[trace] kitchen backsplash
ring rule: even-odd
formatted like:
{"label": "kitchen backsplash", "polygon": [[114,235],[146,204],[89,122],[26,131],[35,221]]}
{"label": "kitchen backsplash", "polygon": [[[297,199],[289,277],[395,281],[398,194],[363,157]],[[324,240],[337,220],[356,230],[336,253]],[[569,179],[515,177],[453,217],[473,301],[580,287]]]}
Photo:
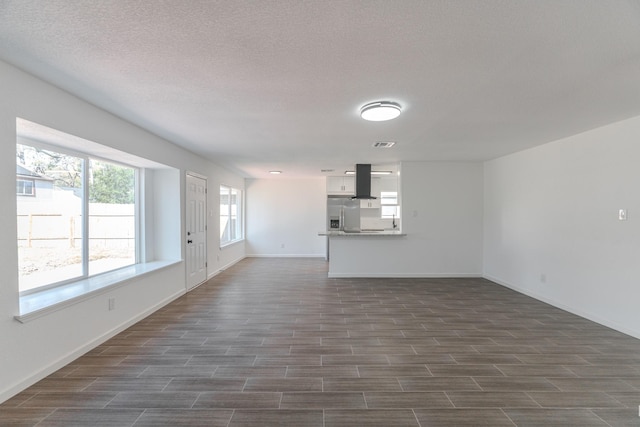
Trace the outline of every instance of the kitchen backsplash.
{"label": "kitchen backsplash", "polygon": [[[369,217],[360,217],[360,228],[363,230],[367,230],[392,229],[393,227],[392,222],[394,221],[391,219],[385,219]],[[398,219],[396,219],[396,223],[398,226]]]}

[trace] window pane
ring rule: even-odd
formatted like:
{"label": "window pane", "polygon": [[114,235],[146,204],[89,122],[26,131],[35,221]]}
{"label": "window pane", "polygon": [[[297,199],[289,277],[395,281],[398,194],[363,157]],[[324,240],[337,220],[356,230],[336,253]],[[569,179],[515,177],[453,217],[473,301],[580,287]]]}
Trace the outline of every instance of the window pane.
{"label": "window pane", "polygon": [[34,181],[32,180],[21,179],[17,179],[16,184],[17,184],[16,189],[16,194],[19,195],[31,196],[34,195]]}
{"label": "window pane", "polygon": [[221,244],[231,241],[230,240],[229,220],[230,218],[230,189],[226,187],[221,186],[220,189],[220,240]]}
{"label": "window pane", "polygon": [[220,245],[243,239],[242,228],[242,207],[241,203],[242,197],[242,191],[228,187],[222,186],[220,188]]}
{"label": "window pane", "polygon": [[397,192],[393,191],[394,192],[381,192],[381,219],[388,219],[399,218],[399,214],[398,197]]}
{"label": "window pane", "polygon": [[384,205],[397,205],[397,192],[381,192],[381,204]]}
{"label": "window pane", "polygon": [[68,280],[82,275],[82,182],[83,159],[77,157],[17,144],[17,169],[22,173],[33,177],[34,185],[37,189],[34,197],[17,197],[18,258],[19,264],[19,291],[25,291],[53,283]]}
{"label": "window pane", "polygon": [[89,242],[89,276],[112,270],[129,265],[135,264],[136,247],[135,234],[135,169],[102,161],[91,159],[89,170],[89,203],[88,208],[89,222],[88,226]]}
{"label": "window pane", "polygon": [[398,206],[382,206],[381,209],[381,218],[386,219],[399,218],[399,211]]}
{"label": "window pane", "polygon": [[33,195],[34,193],[34,185],[33,181],[23,181],[23,194],[28,195]]}
{"label": "window pane", "polygon": [[238,218],[238,190],[232,189],[231,191],[230,214],[230,226],[231,234],[230,239],[231,241],[239,239]]}

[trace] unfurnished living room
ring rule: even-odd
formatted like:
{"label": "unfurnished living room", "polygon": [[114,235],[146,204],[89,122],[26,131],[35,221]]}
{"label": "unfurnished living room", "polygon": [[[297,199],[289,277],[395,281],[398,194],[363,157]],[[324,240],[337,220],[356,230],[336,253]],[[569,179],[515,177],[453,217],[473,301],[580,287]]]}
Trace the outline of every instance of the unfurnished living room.
{"label": "unfurnished living room", "polygon": [[640,262],[640,167],[640,2],[633,0],[347,0],[343,1],[83,0],[0,0],[0,109],[2,218],[0,308],[0,426],[635,426],[640,425]]}

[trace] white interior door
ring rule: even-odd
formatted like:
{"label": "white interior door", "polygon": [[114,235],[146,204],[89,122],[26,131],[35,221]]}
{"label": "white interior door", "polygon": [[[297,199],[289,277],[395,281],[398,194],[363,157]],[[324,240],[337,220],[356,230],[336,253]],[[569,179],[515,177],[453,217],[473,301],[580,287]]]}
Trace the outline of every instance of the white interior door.
{"label": "white interior door", "polygon": [[207,274],[206,219],[207,205],[206,207],[207,189],[207,180],[187,173],[186,180],[187,189],[186,202],[186,235],[187,243],[186,247],[187,273],[187,291],[202,283],[207,280]]}

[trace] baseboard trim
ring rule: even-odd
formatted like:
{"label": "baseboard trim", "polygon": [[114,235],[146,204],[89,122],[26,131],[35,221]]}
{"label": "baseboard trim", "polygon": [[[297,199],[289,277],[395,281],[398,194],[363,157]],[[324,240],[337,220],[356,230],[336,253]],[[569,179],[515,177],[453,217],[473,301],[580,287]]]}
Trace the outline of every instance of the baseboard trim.
{"label": "baseboard trim", "polygon": [[326,258],[326,254],[248,254],[247,257],[256,258]]}
{"label": "baseboard trim", "polygon": [[223,271],[231,267],[246,258],[246,256],[242,256],[235,260],[230,262],[209,274],[207,277],[207,280],[211,279],[219,274]]}
{"label": "baseboard trim", "polygon": [[183,289],[173,294],[116,327],[76,349],[23,380],[0,392],[0,403],[4,402],[19,393],[65,366],[96,347],[107,341],[136,323],[147,317],[156,311],[182,296],[187,292]]}
{"label": "baseboard trim", "polygon": [[630,336],[635,338],[640,339],[640,331],[631,329],[612,321],[600,317],[582,309],[568,305],[536,293],[495,277],[486,274],[482,277],[497,284],[558,308],[581,317]]}
{"label": "baseboard trim", "polygon": [[482,274],[468,273],[438,273],[434,274],[428,273],[408,273],[406,274],[392,273],[334,273],[328,272],[328,278],[482,278]]}

